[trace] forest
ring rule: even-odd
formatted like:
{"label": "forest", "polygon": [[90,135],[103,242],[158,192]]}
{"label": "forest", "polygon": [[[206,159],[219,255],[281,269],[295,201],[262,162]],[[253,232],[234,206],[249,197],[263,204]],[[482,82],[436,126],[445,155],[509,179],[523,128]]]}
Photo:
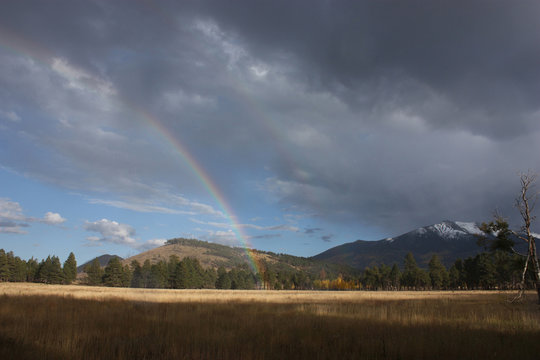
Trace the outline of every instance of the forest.
{"label": "forest", "polygon": [[[204,269],[197,259],[187,257],[181,260],[173,255],[166,261],[160,261],[153,264],[148,260],[141,264],[134,260],[128,265],[122,263],[120,259],[113,257],[105,268],[101,267],[97,259],[85,267],[85,273],[77,275],[77,264],[74,253],[70,253],[63,265],[57,256],[50,256],[38,262],[35,258],[24,260],[10,252],[0,249],[0,282],[34,282],[52,284],[81,284],[99,286],[145,288],[194,289],[251,289],[290,290],[428,290],[519,289],[524,260],[518,256],[502,250],[485,251],[469,258],[456,260],[452,266],[446,268],[437,255],[433,255],[426,269],[419,267],[411,252],[406,255],[403,266],[381,264],[368,267],[362,271],[346,268],[337,274],[334,267],[322,263],[317,274],[299,268],[295,271],[281,267],[272,263],[263,263],[257,273],[253,273],[246,264],[227,269],[223,267]],[[533,277],[527,274],[526,288],[534,288]]]}

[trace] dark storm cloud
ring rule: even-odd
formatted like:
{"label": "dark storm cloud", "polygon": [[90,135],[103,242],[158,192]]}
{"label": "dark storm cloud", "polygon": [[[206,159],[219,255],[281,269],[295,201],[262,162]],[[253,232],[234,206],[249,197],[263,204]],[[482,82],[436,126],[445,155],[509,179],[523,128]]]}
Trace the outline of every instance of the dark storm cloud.
{"label": "dark storm cloud", "polygon": [[[206,9],[223,27],[237,33],[256,54],[270,59],[278,54],[289,53],[298,64],[294,72],[298,79],[319,90],[333,92],[354,106],[361,109],[378,101],[395,102],[429,118],[427,122],[436,128],[460,128],[484,135],[503,137],[517,135],[535,127],[539,116],[531,117],[539,108],[536,94],[540,93],[540,33],[537,19],[540,14],[540,4],[535,1],[419,1],[366,1],[344,2],[314,1],[307,6],[303,2],[275,1],[265,3],[248,1],[232,6],[226,2],[208,2]],[[450,104],[446,114],[422,108],[422,101],[430,92],[445,97]],[[370,94],[357,94],[357,90],[363,90],[368,85]]]}
{"label": "dark storm cloud", "polygon": [[[169,152],[144,137],[149,127],[134,108],[142,109],[158,118],[163,127],[190,150],[232,199],[246,177],[254,182],[266,177],[262,186],[283,203],[331,221],[374,226],[395,233],[445,219],[483,221],[495,207],[509,212],[518,181],[516,171],[540,168],[537,155],[540,151],[540,25],[540,4],[535,1],[245,1],[151,2],[124,1],[4,2],[0,5],[0,38],[16,51],[4,51],[0,73],[0,114],[16,114],[19,121],[4,120],[2,141],[13,150],[0,156],[3,165],[70,187],[80,184],[88,189],[106,189],[121,195],[155,197],[152,205],[163,206],[163,201],[182,179],[182,190],[191,189],[187,172]],[[29,53],[35,62],[19,57],[17,51]],[[110,87],[111,94],[95,91]]]}
{"label": "dark storm cloud", "polygon": [[539,3],[534,1],[470,1],[448,2],[404,1],[311,2],[309,7],[299,2],[247,2],[234,8],[222,2],[209,2],[205,9],[223,29],[237,34],[251,52],[270,62],[289,61],[288,77],[315,92],[330,93],[349,106],[330,120],[335,128],[328,131],[323,122],[307,121],[309,111],[295,119],[332,138],[332,144],[315,149],[292,145],[297,160],[293,167],[290,160],[275,163],[276,176],[268,180],[268,187],[286,202],[303,205],[307,212],[315,211],[325,217],[375,225],[395,231],[404,231],[419,225],[439,221],[441,217],[481,220],[497,208],[512,212],[511,203],[517,188],[517,171],[540,168],[537,157],[540,123],[540,103],[536,94],[540,93],[540,54]]}

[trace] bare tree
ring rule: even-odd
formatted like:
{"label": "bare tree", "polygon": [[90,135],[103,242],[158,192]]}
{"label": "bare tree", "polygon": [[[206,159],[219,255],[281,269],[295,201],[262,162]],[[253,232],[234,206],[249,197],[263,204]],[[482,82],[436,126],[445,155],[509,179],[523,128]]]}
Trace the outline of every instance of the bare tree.
{"label": "bare tree", "polygon": [[540,305],[540,267],[537,254],[535,237],[533,235],[531,231],[531,223],[535,220],[535,216],[532,215],[538,198],[538,192],[534,192],[534,184],[537,178],[537,174],[532,174],[529,172],[520,176],[521,186],[521,192],[516,201],[516,206],[519,210],[523,221],[523,225],[521,233],[525,235],[516,235],[528,244],[527,258],[524,267],[522,279],[522,284],[524,283],[525,275],[530,262],[532,266],[533,274],[536,284],[536,288],[538,296],[538,302]]}
{"label": "bare tree", "polygon": [[[515,201],[515,206],[519,210],[523,223],[519,231],[510,230],[507,221],[498,214],[495,215],[495,221],[482,225],[482,230],[496,235],[497,240],[492,247],[508,250],[525,258],[521,280],[521,289],[519,294],[514,300],[519,299],[522,295],[525,288],[525,281],[527,272],[531,266],[531,272],[535,281],[538,298],[538,302],[540,305],[540,267],[536,247],[536,240],[531,230],[531,225],[535,219],[533,212],[540,193],[534,191],[535,183],[538,177],[537,174],[529,172],[520,174],[520,183],[521,187],[520,192]],[[511,235],[527,243],[527,254],[519,254],[513,247],[513,242],[508,235]]]}

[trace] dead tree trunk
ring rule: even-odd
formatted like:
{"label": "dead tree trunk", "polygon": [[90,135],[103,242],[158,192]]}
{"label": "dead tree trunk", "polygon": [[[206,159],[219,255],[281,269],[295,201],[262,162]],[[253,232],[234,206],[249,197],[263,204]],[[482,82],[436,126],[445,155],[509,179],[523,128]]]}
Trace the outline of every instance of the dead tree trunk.
{"label": "dead tree trunk", "polygon": [[522,230],[523,235],[517,236],[528,243],[527,261],[525,265],[525,269],[527,269],[529,260],[532,266],[533,274],[537,290],[538,302],[540,305],[540,266],[537,254],[535,240],[536,240],[531,231],[531,224],[535,217],[531,215],[534,209],[538,197],[538,193],[530,194],[535,181],[536,181],[537,175],[528,173],[520,175],[521,185],[521,191],[520,195],[516,200],[516,206],[519,210],[524,224]]}

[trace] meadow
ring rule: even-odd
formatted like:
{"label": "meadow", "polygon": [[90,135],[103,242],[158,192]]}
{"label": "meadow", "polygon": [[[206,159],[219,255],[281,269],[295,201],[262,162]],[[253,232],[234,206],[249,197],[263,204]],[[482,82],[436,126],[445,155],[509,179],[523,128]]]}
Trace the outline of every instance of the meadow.
{"label": "meadow", "polygon": [[527,293],[521,303],[507,302],[513,293],[496,292],[366,292],[299,291],[156,290],[31,284],[26,283],[0,283],[0,359],[484,359],[537,359],[540,352],[540,312],[534,293]]}

